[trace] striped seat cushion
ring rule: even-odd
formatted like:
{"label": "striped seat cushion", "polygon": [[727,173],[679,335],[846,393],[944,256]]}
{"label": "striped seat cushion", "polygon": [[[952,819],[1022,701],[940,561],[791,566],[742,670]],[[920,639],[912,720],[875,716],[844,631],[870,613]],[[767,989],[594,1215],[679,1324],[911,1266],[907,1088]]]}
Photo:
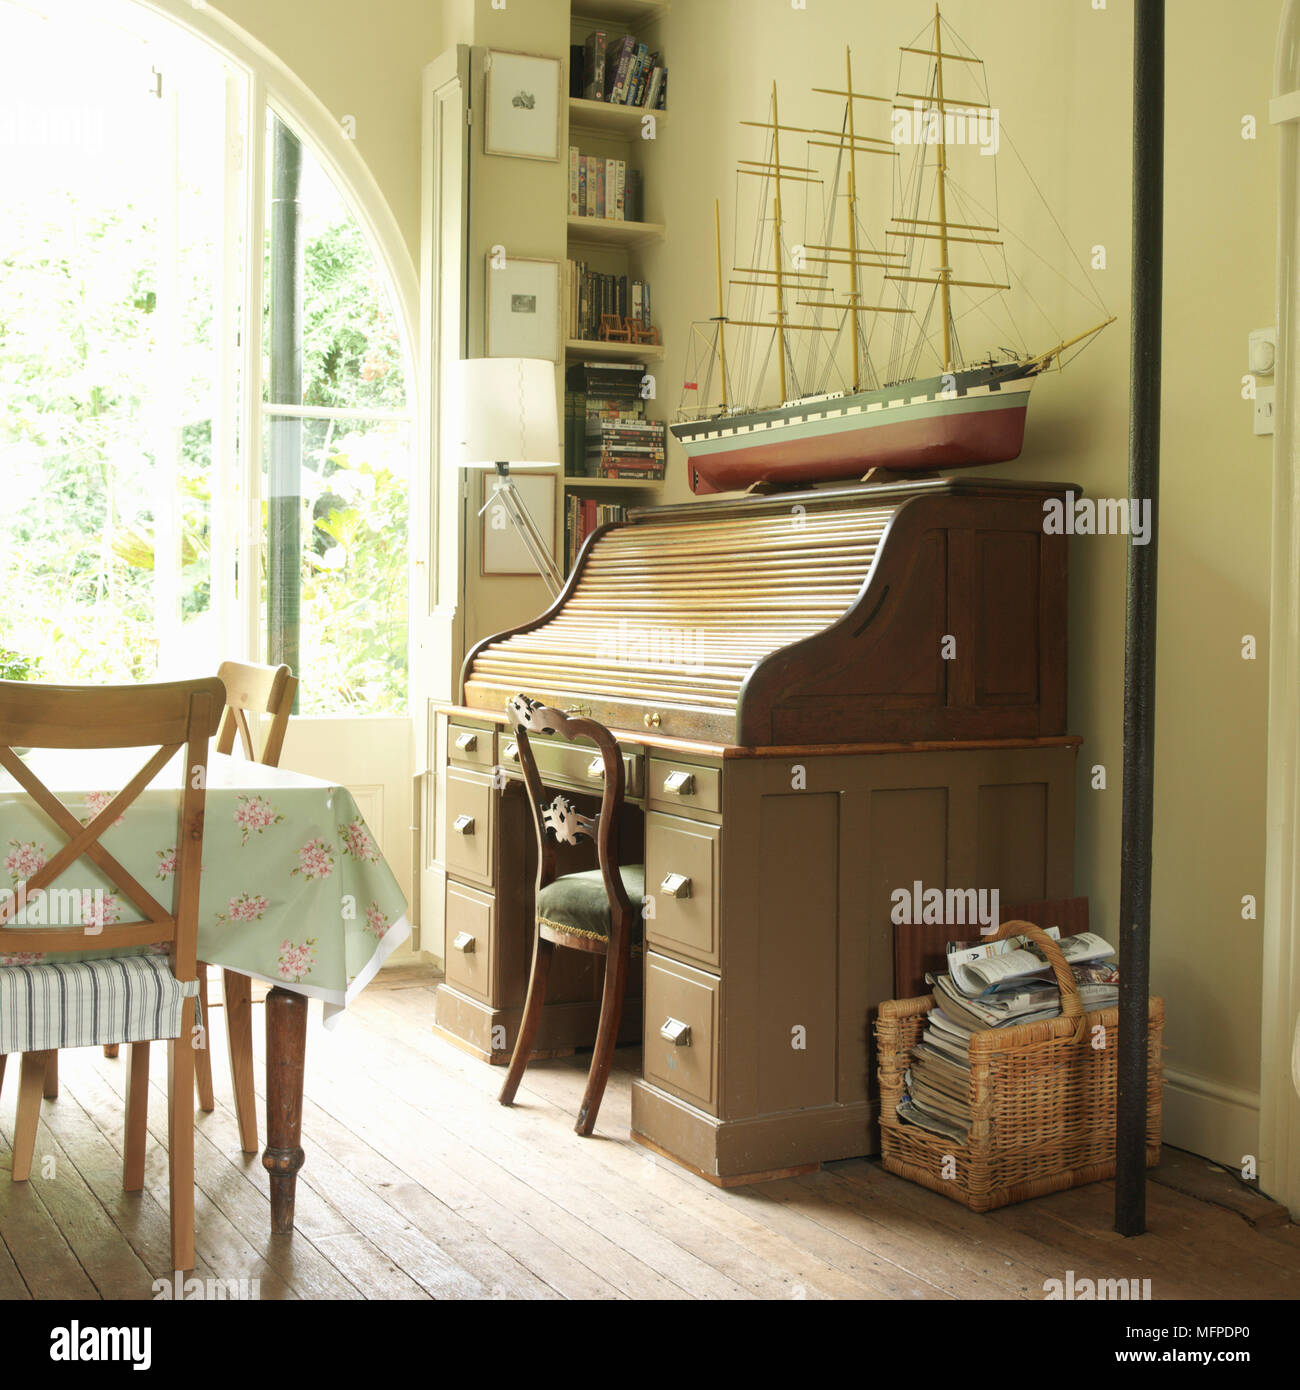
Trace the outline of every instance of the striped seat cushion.
{"label": "striped seat cushion", "polygon": [[177,1038],[180,1034],[184,998],[197,996],[197,980],[182,984],[175,979],[166,956],[146,955],[0,967],[0,1054]]}

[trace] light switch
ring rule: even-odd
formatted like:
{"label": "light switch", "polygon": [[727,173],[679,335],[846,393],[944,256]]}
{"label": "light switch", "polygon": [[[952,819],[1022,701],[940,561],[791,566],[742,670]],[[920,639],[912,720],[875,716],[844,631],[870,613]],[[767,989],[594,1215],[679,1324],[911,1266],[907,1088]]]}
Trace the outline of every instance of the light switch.
{"label": "light switch", "polygon": [[1274,415],[1275,387],[1273,379],[1276,362],[1276,328],[1253,330],[1248,337],[1248,370],[1254,378],[1253,433],[1257,436],[1268,436],[1274,434]]}

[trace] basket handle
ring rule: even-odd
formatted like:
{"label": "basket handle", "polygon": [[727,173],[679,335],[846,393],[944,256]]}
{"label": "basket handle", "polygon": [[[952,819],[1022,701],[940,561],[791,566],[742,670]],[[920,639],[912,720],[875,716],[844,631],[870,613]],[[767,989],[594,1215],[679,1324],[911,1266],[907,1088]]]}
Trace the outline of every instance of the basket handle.
{"label": "basket handle", "polygon": [[1022,935],[1030,938],[1041,948],[1051,966],[1061,993],[1062,1016],[1082,1019],[1085,1013],[1072,971],[1056,941],[1037,925],[1021,920],[1002,922],[991,940],[999,940],[1013,936]]}

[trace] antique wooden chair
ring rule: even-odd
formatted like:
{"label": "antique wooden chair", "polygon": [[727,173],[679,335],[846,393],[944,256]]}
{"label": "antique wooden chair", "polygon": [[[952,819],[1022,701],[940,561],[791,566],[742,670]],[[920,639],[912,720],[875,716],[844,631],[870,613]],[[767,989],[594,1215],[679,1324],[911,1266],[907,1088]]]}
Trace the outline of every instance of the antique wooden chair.
{"label": "antique wooden chair", "polygon": [[[611,1066],[620,1024],[633,937],[640,929],[645,878],[643,865],[618,864],[619,824],[625,793],[624,766],[616,741],[607,729],[591,719],[571,716],[520,695],[506,703],[515,727],[521,766],[539,845],[534,952],[523,1017],[499,1102],[511,1105],[527,1066],[542,1014],[552,956],[556,945],[605,956],[605,972],[597,1033],[587,1083],[575,1127],[580,1136],[592,1134]],[[529,740],[529,733],[555,733],[567,740],[589,739],[598,749],[604,781],[600,812],[595,818],[584,816],[563,793],[547,799]],[[595,840],[599,868],[557,876],[557,846]]]}
{"label": "antique wooden chair", "polygon": [[[277,767],[299,682],[287,665],[267,666],[228,661],[221,663],[217,674],[226,689],[226,704],[214,751],[232,755],[237,736],[246,759]],[[258,1143],[253,1061],[251,987],[250,977],[225,969],[223,979],[226,1032],[235,1108],[243,1152],[257,1153]],[[196,1080],[200,1109],[210,1113],[215,1107],[209,1048],[196,1053]],[[208,1015],[208,966],[200,961],[198,971],[201,1008],[206,1022]],[[259,752],[255,735],[258,715],[271,716]]]}
{"label": "antique wooden chair", "polygon": [[[218,726],[225,692],[217,678],[166,684],[108,687],[64,687],[0,681],[0,762],[68,841],[25,881],[23,897],[9,895],[0,905],[0,935],[7,953],[86,951],[91,941],[97,958],[0,966],[0,1053],[22,1053],[11,1179],[25,1182],[30,1176],[47,1062],[60,1048],[131,1043],[126,1099],[123,1186],[128,1191],[143,1190],[150,1041],[168,1040],[168,1134],[172,1267],[183,1272],[194,1266],[194,1083],[197,920],[209,743]],[[170,759],[185,748],[177,831],[177,859],[171,912],[162,906],[99,841]],[[14,746],[51,749],[156,749],[125,787],[85,827],[14,752]],[[7,924],[34,892],[47,889],[69,866],[83,857],[91,861],[141,914],[143,921],[105,925],[89,938],[84,926],[12,927]],[[103,955],[153,944],[166,945],[168,954]]]}

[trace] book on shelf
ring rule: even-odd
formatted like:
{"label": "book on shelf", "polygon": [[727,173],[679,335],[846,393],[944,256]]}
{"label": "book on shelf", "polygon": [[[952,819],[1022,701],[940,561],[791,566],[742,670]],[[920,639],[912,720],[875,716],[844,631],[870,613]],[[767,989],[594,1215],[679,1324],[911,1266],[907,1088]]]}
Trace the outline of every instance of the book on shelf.
{"label": "book on shelf", "polygon": [[588,100],[603,101],[605,89],[606,51],[606,34],[602,31],[594,31],[586,37],[584,48],[584,58],[582,96]]}
{"label": "book on shelf", "polygon": [[619,43],[614,61],[610,65],[609,87],[606,99],[612,104],[627,105],[628,86],[633,56],[636,50],[636,40],[631,36],[625,36]]}
{"label": "book on shelf", "polygon": [[[641,180],[638,172],[628,170],[626,160],[604,159],[583,154],[578,146],[569,146],[569,215],[580,217],[602,217],[608,220],[640,220],[641,194]],[[634,185],[638,216],[633,218],[627,209],[628,192]]]}
{"label": "book on shelf", "polygon": [[651,56],[645,96],[643,102],[643,108],[648,110],[663,109],[664,105],[663,99],[664,85],[667,70],[660,62],[660,55],[656,53]]}
{"label": "book on shelf", "polygon": [[660,52],[653,51],[630,35],[611,41],[604,31],[592,31],[582,45],[570,45],[570,96],[611,104],[653,110],[664,109],[666,99],[667,71]]}
{"label": "book on shelf", "polygon": [[567,339],[576,341],[585,340],[598,341],[602,317],[610,314],[647,328],[652,327],[650,286],[637,278],[595,271],[585,261],[566,260],[566,283],[568,292]]}
{"label": "book on shelf", "polygon": [[646,364],[588,361],[573,364],[566,373],[565,420],[565,469],[568,476],[639,481],[658,481],[664,477],[666,430],[664,423],[646,419],[642,385]]}
{"label": "book on shelf", "polygon": [[590,535],[603,526],[624,521],[627,516],[627,509],[620,505],[605,503],[589,498],[583,498],[571,493],[566,499],[565,536],[569,567],[575,561],[582,546]]}
{"label": "book on shelf", "polygon": [[641,172],[634,168],[628,168],[626,172],[624,205],[626,221],[641,222],[645,221],[643,182]]}
{"label": "book on shelf", "polygon": [[[905,1091],[896,1108],[899,1120],[947,1137],[966,1140],[972,1122],[969,1101],[970,1041],[975,1032],[1012,1027],[1061,1017],[1061,993],[1046,957],[1026,936],[993,942],[949,942],[947,951],[948,973],[926,977],[933,987],[933,1006],[928,1012],[923,1033],[912,1049],[904,1077]],[[1113,1006],[1118,1000],[1118,970],[1113,961],[1114,948],[1096,933],[1081,933],[1061,938],[1057,928],[1050,928],[1072,973],[1083,1008],[1089,1012]]]}

